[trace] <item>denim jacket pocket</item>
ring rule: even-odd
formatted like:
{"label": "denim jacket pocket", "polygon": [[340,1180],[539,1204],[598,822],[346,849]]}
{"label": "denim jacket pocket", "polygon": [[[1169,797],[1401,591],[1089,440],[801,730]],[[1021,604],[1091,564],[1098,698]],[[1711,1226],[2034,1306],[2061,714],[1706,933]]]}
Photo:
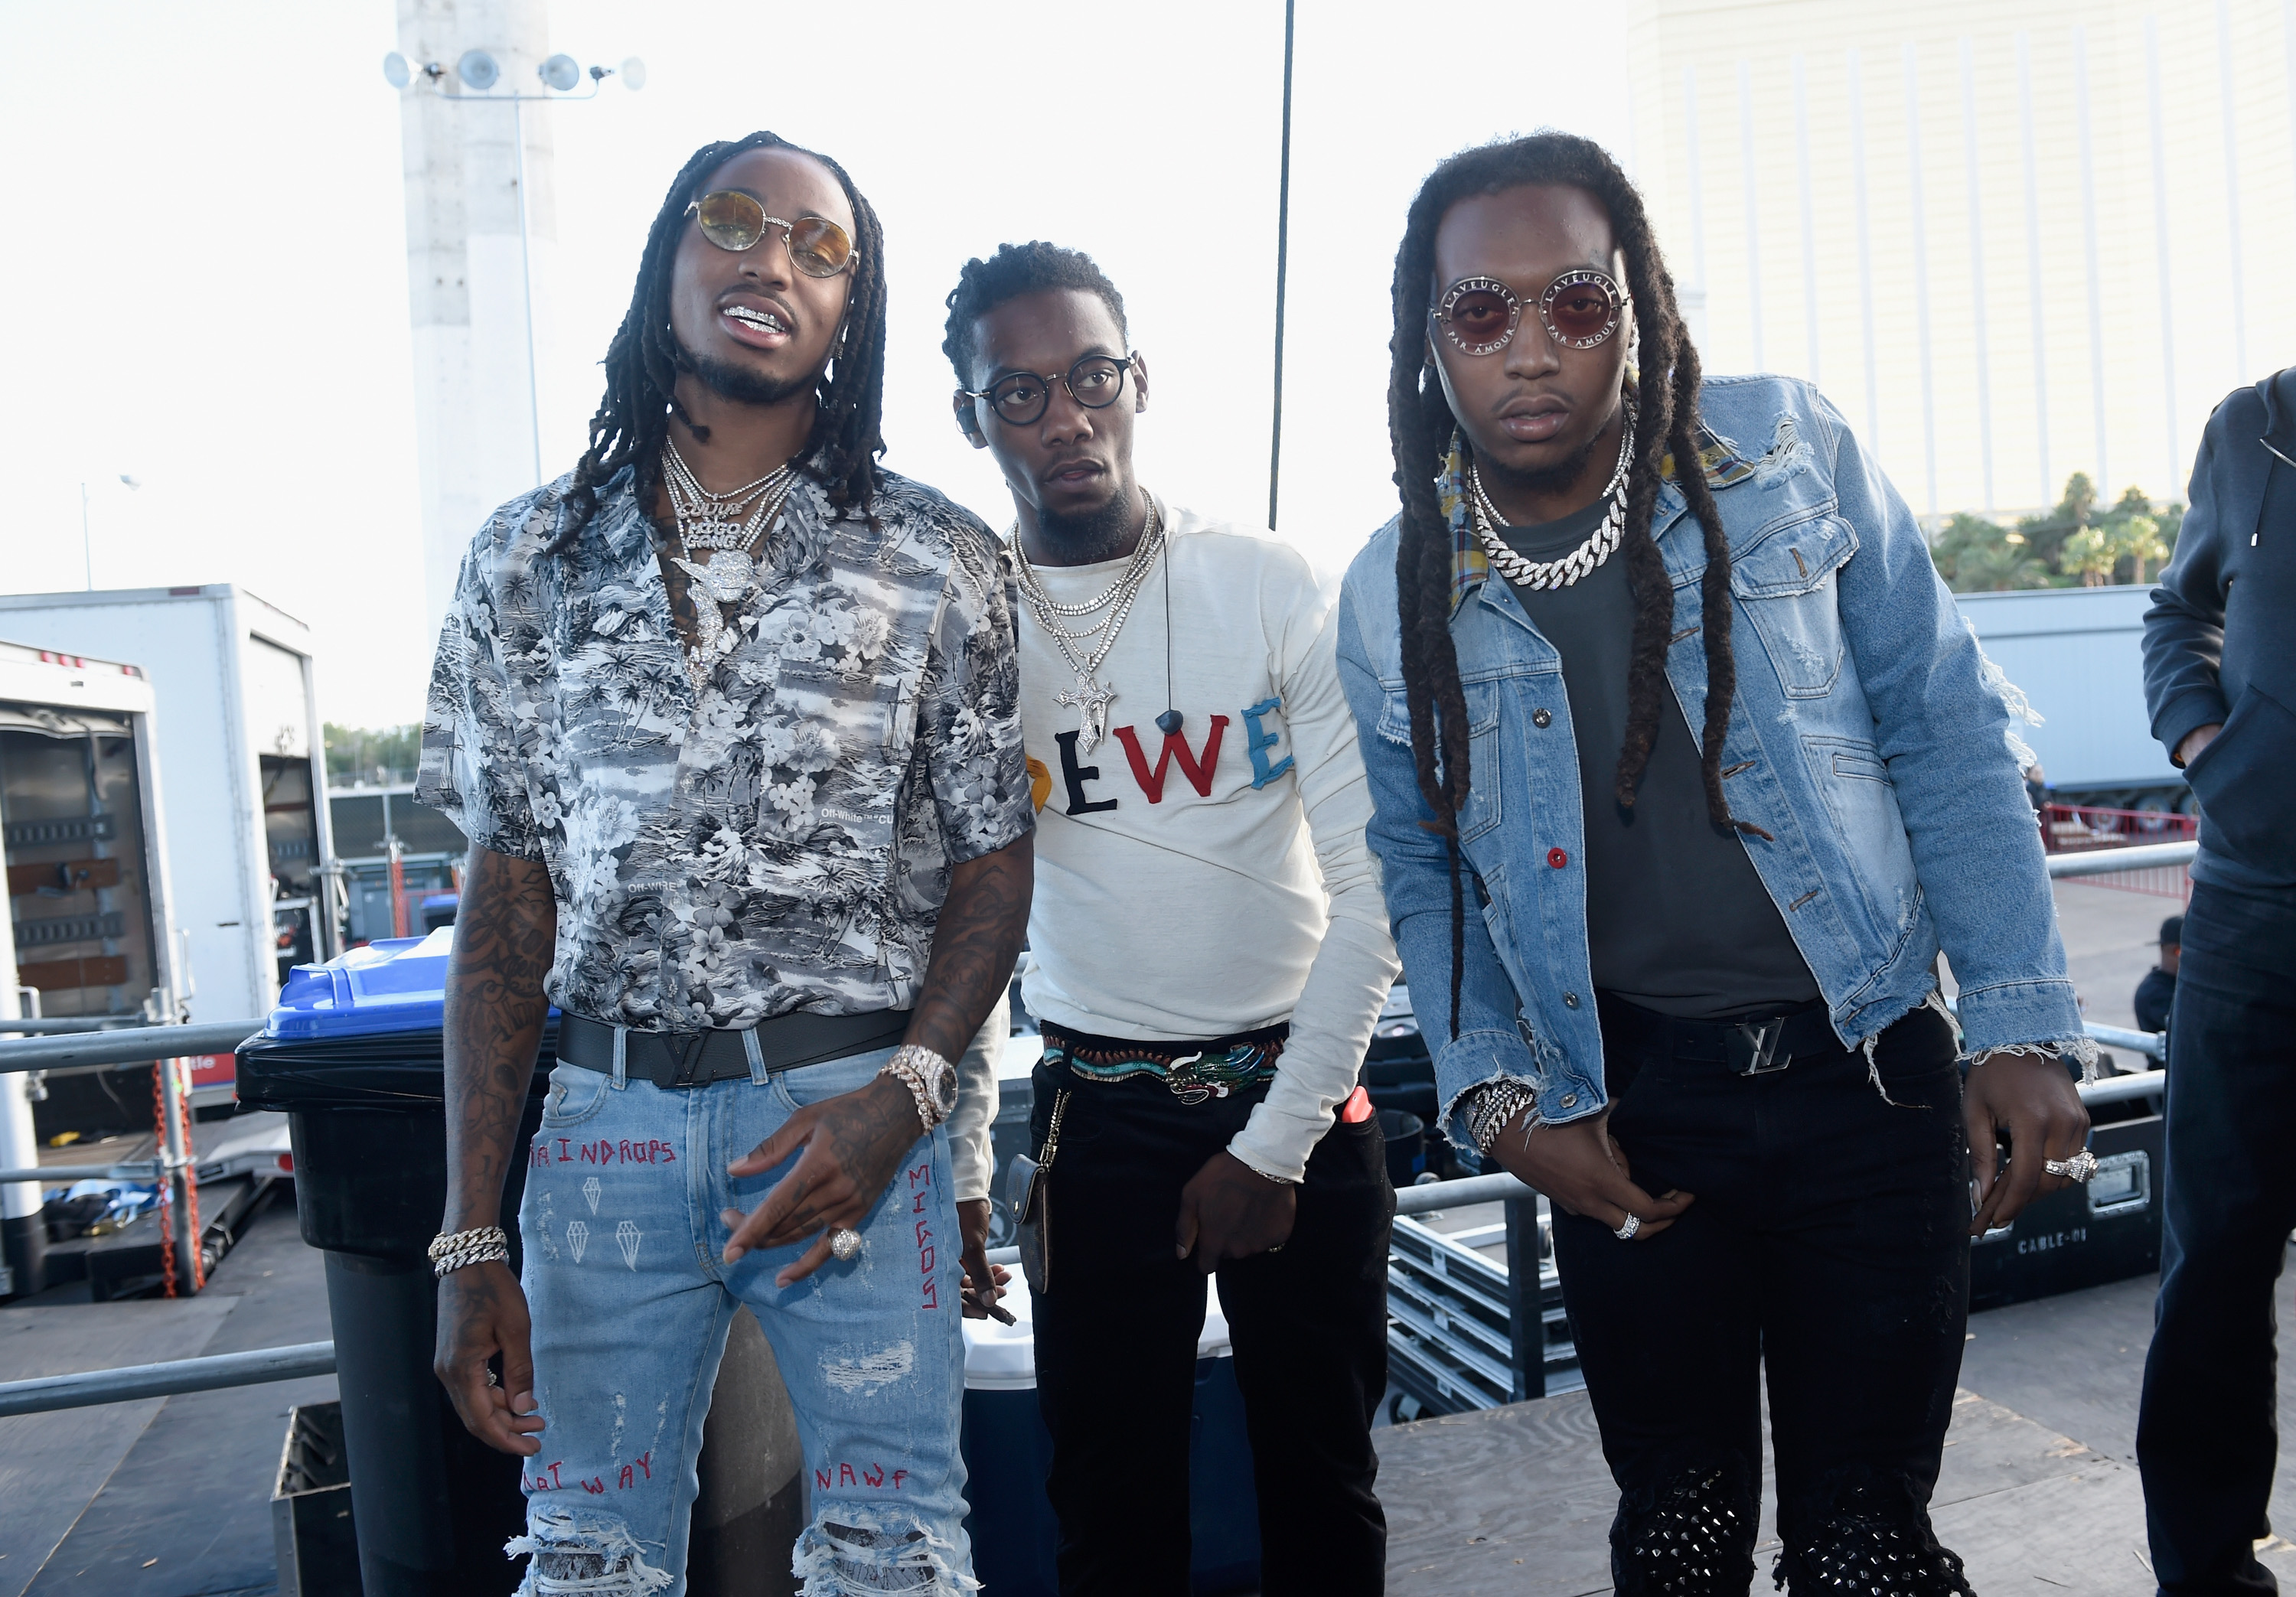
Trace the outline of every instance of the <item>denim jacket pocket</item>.
{"label": "denim jacket pocket", "polygon": [[[1463,684],[1469,721],[1469,796],[1458,823],[1462,843],[1480,838],[1497,826],[1502,816],[1503,760],[1500,708],[1505,689],[1504,681],[1487,680]],[[1386,692],[1374,731],[1379,736],[1406,749],[1410,744],[1410,726],[1406,695],[1398,688]]]}
{"label": "denim jacket pocket", "polygon": [[1910,844],[1889,768],[1874,742],[1857,738],[1805,735],[1801,741],[1809,773],[1834,824],[1847,860],[1854,864],[1852,876],[1871,913],[1882,946],[1892,946],[1909,924],[1918,906],[1919,897]]}
{"label": "denim jacket pocket", "polygon": [[1857,536],[1847,520],[1823,512],[1760,536],[1747,550],[1733,553],[1731,579],[1734,594],[1750,620],[1788,699],[1824,697],[1833,691],[1841,672],[1845,646],[1839,612],[1836,574],[1857,549]]}

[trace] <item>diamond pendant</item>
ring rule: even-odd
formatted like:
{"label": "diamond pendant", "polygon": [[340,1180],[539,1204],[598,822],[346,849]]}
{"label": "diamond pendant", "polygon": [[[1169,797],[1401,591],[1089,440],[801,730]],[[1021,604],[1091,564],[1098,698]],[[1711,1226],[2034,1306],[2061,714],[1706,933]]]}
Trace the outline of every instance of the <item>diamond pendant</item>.
{"label": "diamond pendant", "polygon": [[1080,714],[1079,754],[1089,756],[1105,734],[1108,708],[1114,695],[1111,685],[1103,685],[1086,675],[1078,675],[1077,690],[1058,693],[1055,701],[1062,706],[1079,708]]}

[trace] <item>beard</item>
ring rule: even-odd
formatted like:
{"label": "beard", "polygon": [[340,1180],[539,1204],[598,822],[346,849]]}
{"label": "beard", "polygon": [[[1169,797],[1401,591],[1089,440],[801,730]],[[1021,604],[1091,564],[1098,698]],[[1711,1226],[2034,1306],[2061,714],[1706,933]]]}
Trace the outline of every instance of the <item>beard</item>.
{"label": "beard", "polygon": [[1521,492],[1541,495],[1558,494],[1569,489],[1578,481],[1602,438],[1602,429],[1562,460],[1547,466],[1528,471],[1507,470],[1505,473],[1505,481]]}
{"label": "beard", "polygon": [[760,406],[774,406],[813,391],[820,379],[819,372],[791,379],[775,379],[731,361],[693,354],[680,343],[676,348],[680,365],[692,372],[713,394],[729,402]]}
{"label": "beard", "polygon": [[1086,565],[1122,558],[1134,532],[1130,495],[1120,484],[1103,504],[1077,516],[1038,511],[1038,533],[1048,547],[1058,552],[1060,564]]}

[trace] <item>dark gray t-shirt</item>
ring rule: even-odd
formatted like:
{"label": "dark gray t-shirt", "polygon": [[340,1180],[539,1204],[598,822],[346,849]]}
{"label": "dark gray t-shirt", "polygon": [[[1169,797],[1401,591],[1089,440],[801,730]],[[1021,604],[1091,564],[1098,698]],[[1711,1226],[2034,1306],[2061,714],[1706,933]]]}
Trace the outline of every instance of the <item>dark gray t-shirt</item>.
{"label": "dark gray t-shirt", "polygon": [[[1587,924],[1595,987],[1671,1016],[1705,1020],[1788,1008],[1817,999],[1821,991],[1737,836],[1709,819],[1698,745],[1670,688],[1664,693],[1652,753],[1629,810],[1615,802],[1616,770],[1626,730],[1634,602],[1624,555],[1616,554],[1569,588],[1514,591],[1536,628],[1559,651],[1579,765],[1585,819]],[[1578,545],[1600,522],[1609,501],[1602,500],[1557,522],[1498,530],[1510,547],[1534,562],[1556,559]]]}

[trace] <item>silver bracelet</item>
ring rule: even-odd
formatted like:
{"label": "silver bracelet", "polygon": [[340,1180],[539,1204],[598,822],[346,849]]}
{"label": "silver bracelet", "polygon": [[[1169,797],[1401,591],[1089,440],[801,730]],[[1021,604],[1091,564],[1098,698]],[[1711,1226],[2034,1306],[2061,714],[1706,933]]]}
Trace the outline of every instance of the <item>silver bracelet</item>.
{"label": "silver bracelet", "polygon": [[891,1075],[911,1092],[923,1130],[929,1133],[947,1119],[956,1105],[957,1078],[954,1065],[938,1052],[921,1044],[906,1044],[896,1049],[881,1069],[880,1075]]}
{"label": "silver bracelet", "polygon": [[1480,1153],[1487,1155],[1508,1125],[1527,1107],[1532,1110],[1532,1125],[1538,1124],[1536,1090],[1522,1083],[1500,1078],[1471,1090],[1462,1110],[1469,1135]]}
{"label": "silver bracelet", "polygon": [[432,1262],[435,1276],[440,1278],[455,1271],[478,1264],[508,1260],[507,1233],[497,1224],[438,1235],[429,1246],[428,1256]]}

